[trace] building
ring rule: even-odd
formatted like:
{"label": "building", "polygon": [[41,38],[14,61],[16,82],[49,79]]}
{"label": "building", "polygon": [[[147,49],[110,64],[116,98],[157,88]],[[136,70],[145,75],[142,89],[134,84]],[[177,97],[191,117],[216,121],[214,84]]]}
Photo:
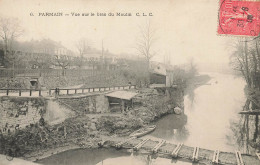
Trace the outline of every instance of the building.
{"label": "building", "polygon": [[109,105],[110,112],[118,112],[116,111],[124,112],[128,110],[129,108],[133,108],[133,100],[132,100],[138,93],[126,91],[115,91],[107,94],[104,96],[108,97]]}
{"label": "building", "polygon": [[170,87],[174,86],[174,72],[173,74],[174,67],[170,65],[165,64],[156,62],[152,62],[151,61],[149,70],[150,76],[150,83],[152,87]]}

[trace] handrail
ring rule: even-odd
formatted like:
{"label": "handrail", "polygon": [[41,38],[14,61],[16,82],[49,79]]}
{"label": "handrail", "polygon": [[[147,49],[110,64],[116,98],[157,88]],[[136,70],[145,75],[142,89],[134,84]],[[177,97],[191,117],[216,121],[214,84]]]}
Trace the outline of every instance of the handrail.
{"label": "handrail", "polygon": [[[62,94],[62,95],[77,94],[79,90],[80,91],[82,91],[79,93],[86,93],[86,90],[88,93],[92,92],[105,91],[116,90],[121,88],[126,89],[132,89],[132,88],[136,89],[136,85],[124,85],[126,86],[121,86],[103,87],[98,87],[80,88],[55,88],[43,90],[41,89],[29,89],[23,88],[25,89],[7,88],[0,88],[0,91],[5,91],[7,97],[11,91],[17,91],[20,97],[21,95],[22,97],[22,92],[30,91],[29,96],[32,96],[32,92],[38,91],[40,97],[42,93],[40,92],[44,91],[48,91],[49,96],[51,96],[53,92],[54,91],[56,95],[60,95],[61,93],[59,92],[63,91],[67,91],[66,94]],[[75,91],[72,93],[70,93],[70,91]]]}
{"label": "handrail", "polygon": [[[73,95],[74,94],[76,94],[79,92],[76,92],[81,90],[82,92],[80,93],[85,93],[85,90],[87,90],[89,94],[91,92],[96,92],[95,89],[99,89],[97,90],[100,91],[102,90],[100,89],[104,89],[102,91],[109,91],[112,89],[114,90],[119,89],[122,87],[124,88],[122,89],[128,89],[126,88],[131,89],[133,87],[135,89],[136,89],[136,85],[125,85],[125,86],[121,86],[105,87],[97,87],[81,88],[55,88],[49,89],[49,95],[51,95],[53,90],[54,91],[55,91],[57,95],[60,95],[60,91],[67,91],[65,95],[71,94],[73,94],[68,92],[70,91],[74,91]],[[108,89],[108,90],[105,89],[109,88]]]}
{"label": "handrail", "polygon": [[[132,87],[136,88],[136,85],[127,85],[123,86],[118,86],[106,87],[102,86],[104,87],[95,87],[81,88],[57,88],[60,90],[76,90],[87,89],[91,89],[106,88],[111,88],[126,87]],[[50,88],[52,89],[48,89],[51,90],[56,90],[56,88]]]}
{"label": "handrail", "polygon": [[18,90],[30,91],[28,90],[36,91],[43,90],[41,89],[26,89],[12,88],[0,88],[0,90],[13,90],[20,91]]}
{"label": "handrail", "polygon": [[18,96],[22,96],[22,92],[29,91],[29,96],[32,96],[32,92],[34,91],[38,91],[38,96],[42,96],[42,91],[44,90],[38,89],[19,89],[11,88],[3,89],[4,88],[0,89],[0,91],[7,91],[5,92],[7,97],[8,95],[9,97],[9,92],[12,91],[18,91]]}

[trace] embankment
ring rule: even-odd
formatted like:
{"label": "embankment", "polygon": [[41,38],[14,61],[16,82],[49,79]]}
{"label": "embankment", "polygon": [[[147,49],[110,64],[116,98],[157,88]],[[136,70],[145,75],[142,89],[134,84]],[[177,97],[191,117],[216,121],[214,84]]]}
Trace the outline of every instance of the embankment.
{"label": "embankment", "polygon": [[[151,122],[156,120],[165,115],[173,112],[173,108],[177,106],[183,108],[183,88],[168,88],[154,89],[145,88],[141,89],[135,90],[138,94],[133,101],[134,106],[124,113],[110,113],[105,103],[98,107],[99,102],[106,101],[96,96],[92,98],[82,97],[71,101],[61,100],[70,106],[60,105],[60,102],[52,100],[46,100],[42,98],[43,100],[42,105],[42,112],[35,123],[30,123],[25,127],[6,134],[0,134],[1,148],[0,153],[16,157],[20,157],[29,160],[35,160],[49,156],[56,153],[71,149],[80,148],[94,148],[98,147],[97,144],[102,138],[114,136],[115,137],[128,135],[133,131]],[[28,104],[33,101],[23,103],[23,105]],[[58,118],[60,113],[64,113]],[[37,109],[41,109],[40,105]],[[33,110],[37,112],[41,110]]]}

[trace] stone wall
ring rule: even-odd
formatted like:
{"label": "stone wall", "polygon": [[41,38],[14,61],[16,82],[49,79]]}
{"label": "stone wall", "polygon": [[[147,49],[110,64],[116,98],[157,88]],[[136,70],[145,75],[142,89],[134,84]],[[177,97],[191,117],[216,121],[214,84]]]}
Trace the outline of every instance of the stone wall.
{"label": "stone wall", "polygon": [[9,128],[11,132],[12,131],[15,130],[15,126],[19,125],[20,128],[24,128],[28,125],[37,123],[40,119],[43,113],[45,112],[46,108],[45,100],[42,98],[11,97],[0,97],[0,127],[1,131],[2,131],[6,130],[4,129],[5,127],[7,132]]}
{"label": "stone wall", "polygon": [[109,105],[108,98],[103,95],[95,95],[91,96],[85,96],[79,97],[59,98],[60,103],[66,106],[77,113],[78,114],[97,113],[104,113],[109,112]]}
{"label": "stone wall", "polygon": [[28,89],[30,88],[30,78],[28,77],[25,78],[21,77],[17,77],[15,78],[1,78],[0,81],[0,88],[4,88],[19,89],[19,88]]}
{"label": "stone wall", "polygon": [[43,116],[43,117],[45,121],[46,122],[51,125],[57,124],[62,122],[66,119],[74,116],[75,114],[75,112],[71,111],[69,108],[64,105],[60,103],[55,99],[48,99],[46,102],[46,112]]}

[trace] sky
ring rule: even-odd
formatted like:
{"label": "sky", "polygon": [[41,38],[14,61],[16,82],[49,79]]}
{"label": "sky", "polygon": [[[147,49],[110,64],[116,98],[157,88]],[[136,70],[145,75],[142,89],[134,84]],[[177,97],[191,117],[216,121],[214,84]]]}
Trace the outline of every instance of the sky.
{"label": "sky", "polygon": [[[121,53],[138,54],[135,48],[137,39],[139,36],[139,26],[145,25],[145,22],[150,21],[154,29],[156,29],[156,41],[152,48],[157,52],[155,57],[151,60],[164,62],[164,55],[170,56],[170,61],[173,65],[187,62],[193,58],[196,63],[223,63],[227,64],[229,60],[230,51],[227,46],[231,42],[236,38],[217,35],[218,17],[218,12],[219,4],[218,0],[166,0],[162,1],[148,0],[141,1],[133,0],[112,0],[108,1],[102,0],[62,0],[43,1],[35,0],[0,0],[0,17],[17,17],[21,22],[22,27],[25,29],[25,33],[18,39],[22,41],[47,38],[60,42],[69,49],[76,50],[75,43],[82,37],[86,38],[92,42],[92,46],[101,50],[102,40],[105,49],[117,54]],[[133,16],[96,16],[97,13],[131,13]],[[43,12],[62,12],[64,16],[58,17],[37,16]],[[71,12],[78,13],[95,13],[95,16],[71,16]],[[136,16],[136,13],[143,13],[147,14],[152,13],[153,16]],[[30,16],[31,12],[35,16]],[[70,16],[65,16],[66,12]]]}

